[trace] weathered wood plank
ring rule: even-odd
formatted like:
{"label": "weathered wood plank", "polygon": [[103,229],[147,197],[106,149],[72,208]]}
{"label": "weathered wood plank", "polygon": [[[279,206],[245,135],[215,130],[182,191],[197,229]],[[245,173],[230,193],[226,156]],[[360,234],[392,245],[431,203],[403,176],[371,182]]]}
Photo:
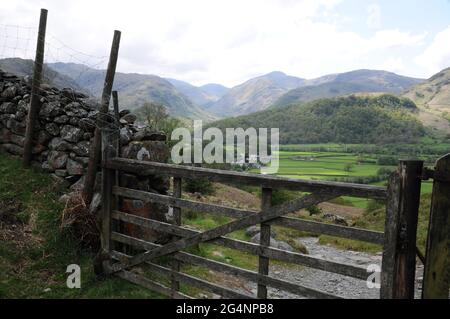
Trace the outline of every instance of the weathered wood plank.
{"label": "weathered wood plank", "polygon": [[125,280],[129,281],[135,284],[151,290],[166,296],[171,297],[175,299],[192,299],[191,297],[182,293],[178,292],[174,292],[169,288],[159,283],[157,283],[141,275],[128,271],[124,270],[124,271],[119,272],[115,275]]}
{"label": "weathered wood plank", "polygon": [[270,188],[282,188],[310,192],[314,192],[318,191],[323,192],[339,192],[343,195],[377,199],[386,199],[386,188],[377,186],[337,182],[323,181],[303,180],[291,179],[274,176],[221,170],[171,164],[152,162],[146,162],[135,160],[120,158],[116,158],[109,161],[106,165],[110,168],[118,169],[129,172],[144,175],[160,174],[185,178],[194,178],[205,177],[212,181],[253,185]]}
{"label": "weathered wood plank", "polygon": [[195,234],[190,237],[184,238],[174,242],[169,243],[164,246],[138,255],[131,258],[127,264],[117,264],[112,267],[115,272],[126,268],[131,267],[148,260],[170,254],[172,253],[227,234],[237,230],[270,220],[296,210],[304,208],[336,197],[340,195],[339,193],[329,193],[327,192],[308,195],[303,197],[274,207],[266,212],[262,212],[258,214],[253,214],[203,232],[199,234]]}
{"label": "weathered wood plank", "polygon": [[[178,260],[192,264],[205,267],[220,272],[224,272],[228,274],[241,277],[255,282],[264,284],[275,288],[280,289],[302,296],[314,298],[329,299],[341,298],[338,296],[296,284],[272,277],[260,275],[259,273],[238,267],[216,261],[188,253],[184,252],[178,252],[173,255]],[[113,240],[142,249],[150,250],[161,245],[134,238],[129,236],[114,232],[111,235]]]}
{"label": "weathered wood plank", "polygon": [[44,57],[45,41],[48,10],[41,8],[36,50],[33,71],[32,87],[29,111],[27,116],[27,120],[24,144],[23,149],[23,163],[25,167],[29,167],[31,163],[32,157],[33,142],[36,124],[38,118],[40,107],[41,82],[44,63]]}
{"label": "weathered wood plank", "polygon": [[[212,292],[221,296],[225,298],[234,299],[234,298],[241,299],[253,299],[252,296],[237,292],[223,286],[206,281],[181,272],[176,272],[168,268],[149,262],[145,262],[146,266],[150,267],[150,270],[167,277],[173,277],[180,281],[192,286]],[[125,254],[116,251],[112,251],[112,256],[118,260],[122,260],[126,258],[130,259],[132,257]]]}
{"label": "weathered wood plank", "polygon": [[388,188],[388,201],[386,209],[385,236],[385,242],[382,262],[381,285],[380,293],[382,298],[395,299],[414,299],[415,270],[416,260],[416,237],[418,218],[418,213],[420,198],[421,175],[423,165],[423,161],[401,161],[398,169],[391,177]]}
{"label": "weathered wood plank", "polygon": [[[101,150],[101,143],[100,128],[104,126],[103,122],[105,119],[97,115],[96,123],[96,127],[93,140],[90,148],[88,165],[83,191],[83,197],[86,203],[89,205],[92,199],[95,183],[97,168],[100,160]],[[121,33],[120,31],[115,30],[112,43],[108,65],[103,88],[100,110],[100,115],[107,115],[108,113],[115,73],[117,64]],[[115,170],[117,169],[109,168]]]}
{"label": "weathered wood plank", "polygon": [[[116,173],[114,170],[106,168],[102,168],[102,186],[101,193],[103,202],[102,206],[101,223],[101,243],[102,253],[106,255],[111,251],[111,240],[110,238],[112,221],[111,214],[114,208],[116,200],[113,200],[113,196],[112,189],[115,183]],[[104,163],[109,158],[114,157],[118,155],[119,131],[116,129],[103,128],[101,132],[102,160]],[[103,261],[103,271],[107,272],[109,264],[109,260]]]}
{"label": "weathered wood plank", "polygon": [[[450,279],[450,182],[443,178],[434,179],[431,205],[430,220],[428,232],[426,256],[423,283],[423,298],[430,299],[446,299],[449,297]],[[436,164],[436,176],[450,176],[450,153],[438,160]]]}
{"label": "weathered wood plank", "polygon": [[[290,252],[285,251],[270,247],[262,247],[257,244],[224,237],[220,237],[215,239],[211,240],[212,243],[221,245],[230,248],[257,255],[261,255],[269,258],[306,266],[355,278],[366,280],[368,275],[366,269],[364,268],[351,265],[338,263],[298,253]],[[201,232],[196,230],[175,226],[170,224],[120,212],[115,211],[112,215],[113,218],[144,227],[148,227],[152,229],[182,237],[188,237],[197,234],[201,234]]]}
{"label": "weathered wood plank", "polygon": [[[182,182],[181,178],[175,177],[173,180],[173,195],[176,199],[181,197],[182,187]],[[181,209],[178,207],[173,207],[173,211],[174,223],[175,225],[180,226],[181,224]],[[173,276],[172,281],[172,291],[179,291],[180,287],[180,283]],[[172,262],[172,269],[175,273],[180,271],[180,262],[174,259]]]}
{"label": "weathered wood plank", "polygon": [[[261,223],[260,232],[260,245],[264,247],[270,247],[270,232],[271,234],[270,224],[266,223]],[[268,188],[262,188],[262,193],[261,212],[266,212],[270,210],[272,199],[272,189]],[[259,274],[266,276],[269,274],[269,260],[266,256],[260,255],[259,258],[259,265],[258,263]],[[267,299],[267,286],[260,282],[257,286],[257,297],[260,299]]]}
{"label": "weathered wood plank", "polygon": [[[384,242],[384,234],[381,232],[351,227],[323,223],[288,217],[280,217],[267,222],[267,224],[292,228],[301,231],[316,233],[345,238],[364,241],[382,245]],[[238,209],[214,204],[210,204],[158,194],[151,193],[120,187],[114,187],[112,192],[116,195],[146,201],[150,201],[162,204],[180,207],[213,214],[218,214],[234,218],[240,218],[256,213],[258,211]]]}

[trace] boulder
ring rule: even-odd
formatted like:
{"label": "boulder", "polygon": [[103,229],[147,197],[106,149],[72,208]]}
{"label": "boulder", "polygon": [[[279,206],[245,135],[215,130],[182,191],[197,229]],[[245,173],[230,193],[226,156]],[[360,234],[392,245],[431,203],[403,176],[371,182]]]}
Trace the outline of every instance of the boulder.
{"label": "boulder", "polygon": [[68,174],[67,170],[63,169],[58,169],[54,171],[54,173],[56,176],[61,177],[63,178],[67,176]]}
{"label": "boulder", "polygon": [[73,146],[72,144],[58,137],[56,137],[52,139],[49,144],[49,148],[50,150],[63,151],[68,151],[72,150]]}
{"label": "boulder", "polygon": [[159,141],[132,141],[126,146],[122,148],[121,152],[121,156],[125,158],[143,160],[150,161],[163,162],[167,162],[169,155],[169,149],[166,143]]}
{"label": "boulder", "polygon": [[58,136],[60,132],[60,129],[58,125],[54,123],[49,123],[45,125],[45,129],[50,135],[54,136]]}
{"label": "boulder", "polygon": [[[283,250],[290,251],[290,252],[294,251],[293,247],[287,243],[283,241],[274,239],[273,237],[270,237],[270,245],[271,247]],[[254,243],[260,243],[260,232],[252,237],[250,241]]]}
{"label": "boulder", "polygon": [[248,227],[245,232],[246,235],[250,237],[252,237],[259,233],[260,233],[260,227],[256,225],[255,225]]}
{"label": "boulder", "polygon": [[121,110],[119,113],[119,117],[121,118],[128,114],[132,113],[131,112],[130,110],[124,109],[126,110]]}
{"label": "boulder", "polygon": [[78,124],[80,128],[87,132],[92,132],[94,131],[96,126],[95,125],[95,121],[91,119],[87,118],[83,118],[79,120]]}
{"label": "boulder", "polygon": [[11,102],[5,102],[0,105],[0,113],[2,113],[11,114],[16,113],[17,109],[17,105]]}
{"label": "boulder", "polygon": [[126,123],[131,124],[133,124],[137,119],[136,115],[135,115],[131,113],[125,115],[120,119],[126,121]]}
{"label": "boulder", "polygon": [[72,159],[68,159],[67,161],[66,168],[69,175],[83,175],[84,171],[84,168],[82,164]]}
{"label": "boulder", "polygon": [[329,213],[327,213],[323,215],[323,218],[328,220],[336,224],[344,226],[348,226],[346,219],[338,215],[336,215]]}
{"label": "boulder", "polygon": [[134,141],[166,141],[166,135],[165,133],[156,131],[147,127],[137,131],[134,135],[133,138]]}
{"label": "boulder", "polygon": [[129,143],[131,140],[133,136],[132,132],[128,129],[128,128],[124,127],[120,129],[120,143],[121,145],[125,145]]}
{"label": "boulder", "polygon": [[80,141],[82,142],[78,142],[72,149],[75,154],[79,156],[83,156],[87,157],[89,155],[90,143],[89,141]]}
{"label": "boulder", "polygon": [[38,135],[37,140],[39,144],[44,144],[48,142],[52,137],[48,132],[44,130],[40,130],[38,133]]}
{"label": "boulder", "polygon": [[66,166],[68,158],[68,154],[64,152],[53,150],[49,152],[48,158],[48,162],[51,168],[55,170],[64,168]]}
{"label": "boulder", "polygon": [[70,190],[74,192],[81,192],[83,190],[85,181],[85,176],[82,176],[80,179],[70,186]]}
{"label": "boulder", "polygon": [[7,122],[6,125],[7,128],[11,130],[14,134],[16,134],[24,136],[26,131],[26,123],[24,122],[20,122],[11,117],[10,117]]}
{"label": "boulder", "polygon": [[15,97],[17,93],[18,89],[17,86],[14,85],[7,88],[1,93],[1,97],[5,99],[11,99]]}
{"label": "boulder", "polygon": [[65,124],[69,121],[69,117],[68,116],[63,114],[64,115],[59,116],[54,118],[54,122],[60,124]]}
{"label": "boulder", "polygon": [[68,125],[64,125],[61,130],[60,133],[62,138],[67,141],[71,142],[76,143],[80,141],[83,135],[83,134],[82,130],[74,126]]}
{"label": "boulder", "polygon": [[57,101],[55,101],[51,102],[43,103],[40,109],[39,113],[39,117],[49,118],[50,117],[55,117],[62,114],[61,104]]}

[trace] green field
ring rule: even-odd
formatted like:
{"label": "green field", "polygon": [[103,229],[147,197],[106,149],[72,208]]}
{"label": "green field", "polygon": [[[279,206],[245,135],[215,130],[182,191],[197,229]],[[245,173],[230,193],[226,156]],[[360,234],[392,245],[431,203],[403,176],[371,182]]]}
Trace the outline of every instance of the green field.
{"label": "green field", "polygon": [[[376,147],[372,145],[350,145],[328,144],[309,144],[307,145],[296,145],[282,146],[279,152],[279,168],[277,176],[297,179],[320,180],[325,180],[349,182],[354,180],[358,184],[358,178],[366,178],[368,179],[376,177],[380,168],[394,170],[396,165],[381,165],[377,164],[377,159],[382,155],[375,153],[352,153],[351,149],[371,149],[373,146],[373,152],[377,151]],[[367,206],[368,200],[364,199],[348,197],[344,197],[351,205],[364,208]],[[422,194],[430,193],[432,188],[432,182],[426,181],[422,183]],[[438,156],[423,154],[424,159],[428,161],[426,164],[430,165],[430,159],[437,158]],[[370,184],[377,185],[386,185],[387,180],[383,179],[378,181],[370,182]],[[403,155],[402,158],[418,158],[414,155]],[[258,173],[260,169],[251,169],[252,172]],[[298,149],[303,151],[296,151]]]}

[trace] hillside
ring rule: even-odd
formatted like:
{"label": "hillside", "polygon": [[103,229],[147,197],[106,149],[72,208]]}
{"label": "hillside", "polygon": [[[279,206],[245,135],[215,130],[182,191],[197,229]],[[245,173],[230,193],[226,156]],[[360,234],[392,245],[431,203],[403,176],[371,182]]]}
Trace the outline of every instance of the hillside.
{"label": "hillside", "polygon": [[450,68],[447,68],[434,75],[427,80],[411,88],[404,93],[403,96],[409,98],[415,102],[420,109],[419,118],[425,125],[433,128],[438,135],[449,136],[450,132]]}
{"label": "hillside", "polygon": [[209,95],[217,97],[218,99],[225,95],[229,88],[224,86],[220,84],[213,83],[209,83],[200,87],[201,90]]}
{"label": "hillside", "polygon": [[183,81],[167,78],[166,80],[172,84],[176,89],[187,97],[195,104],[200,106],[204,106],[212,103],[216,101],[222,97],[226,92],[227,88],[217,84],[208,84],[204,86],[200,87],[195,86]]}
{"label": "hillside", "polygon": [[277,99],[283,94],[292,89],[299,87],[305,80],[300,78],[289,76],[281,72],[274,72],[249,80],[248,81],[232,88],[220,99],[208,108],[209,111],[220,116],[232,116],[241,115],[263,110],[269,107]]}
{"label": "hillside", "polygon": [[329,98],[343,96],[356,93],[365,93],[378,92],[398,94],[422,81],[423,80],[398,75],[390,72],[375,70],[356,70],[350,72],[328,75],[314,79],[305,81],[306,86],[294,89],[286,93],[274,102],[274,106],[284,106],[290,104],[310,101],[321,98]]}
{"label": "hillside", "polygon": [[[16,58],[7,58],[5,59],[0,59],[0,69],[13,74],[20,76],[28,76],[32,75],[33,71],[34,64],[33,60]],[[69,87],[74,89],[78,91],[85,91],[82,87],[77,84],[73,79],[54,70],[46,65],[44,65],[43,75],[43,79],[44,83],[54,86],[60,89]]]}
{"label": "hillside", "polygon": [[[117,72],[115,76],[114,85],[113,89],[118,90],[121,107],[131,109],[135,109],[142,105],[145,101],[152,101],[161,103],[167,107],[171,115],[176,116],[192,118],[200,118],[206,120],[215,119],[209,114],[176,89],[171,83],[164,79],[154,75],[139,74],[133,73],[123,73]],[[70,63],[53,63],[49,65],[57,71],[67,76],[71,77],[81,86],[89,90],[94,96],[100,96],[102,91],[105,74],[104,70],[93,69],[83,65]]]}
{"label": "hillside", "polygon": [[280,128],[280,144],[315,143],[326,143],[330,142],[343,143],[396,143],[401,142],[410,143],[415,142],[425,134],[424,126],[414,117],[418,110],[414,103],[408,99],[400,98],[391,95],[386,94],[374,97],[366,96],[353,96],[330,99],[322,99],[303,104],[296,104],[280,109],[272,109],[252,114],[223,120],[212,123],[211,125],[224,129],[228,127],[255,127]]}

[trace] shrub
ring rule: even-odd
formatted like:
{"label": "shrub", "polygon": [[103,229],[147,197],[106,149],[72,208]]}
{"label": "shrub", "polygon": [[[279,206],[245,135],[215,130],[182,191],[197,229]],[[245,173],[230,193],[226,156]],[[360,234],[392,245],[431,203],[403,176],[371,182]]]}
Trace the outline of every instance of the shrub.
{"label": "shrub", "polygon": [[198,178],[194,179],[185,179],[183,184],[184,186],[184,190],[191,193],[199,193],[203,195],[209,195],[214,193],[214,190],[212,182],[209,179],[205,178]]}
{"label": "shrub", "polygon": [[322,213],[322,209],[316,205],[312,205],[308,207],[305,209],[309,212],[310,216],[317,215],[318,215]]}

